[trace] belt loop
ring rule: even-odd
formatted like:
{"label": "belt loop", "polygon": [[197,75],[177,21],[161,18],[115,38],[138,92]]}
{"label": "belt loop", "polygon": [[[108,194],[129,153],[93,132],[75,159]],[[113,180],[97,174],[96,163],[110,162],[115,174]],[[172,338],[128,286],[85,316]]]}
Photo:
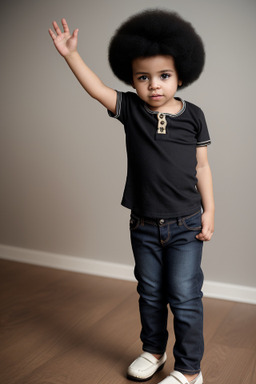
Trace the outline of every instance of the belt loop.
{"label": "belt loop", "polygon": [[177,218],[177,225],[180,226],[183,224],[182,221],[182,219],[181,218]]}
{"label": "belt loop", "polygon": [[142,217],[141,220],[141,226],[144,226],[144,217]]}

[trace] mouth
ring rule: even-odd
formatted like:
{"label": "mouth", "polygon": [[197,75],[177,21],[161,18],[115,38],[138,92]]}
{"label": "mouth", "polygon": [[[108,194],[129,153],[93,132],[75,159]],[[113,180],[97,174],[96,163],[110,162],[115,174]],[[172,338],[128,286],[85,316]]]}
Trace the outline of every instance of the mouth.
{"label": "mouth", "polygon": [[159,94],[154,94],[150,96],[151,99],[156,100],[161,99],[163,96]]}

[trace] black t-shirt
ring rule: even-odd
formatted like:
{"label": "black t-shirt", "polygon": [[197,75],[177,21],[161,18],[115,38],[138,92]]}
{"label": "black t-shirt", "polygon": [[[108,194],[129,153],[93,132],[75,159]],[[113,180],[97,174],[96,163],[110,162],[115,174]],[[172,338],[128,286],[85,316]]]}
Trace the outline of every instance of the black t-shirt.
{"label": "black t-shirt", "polygon": [[110,111],[109,115],[117,119],[124,125],[126,136],[127,160],[127,178],[122,201],[122,205],[130,209],[139,216],[158,218],[172,218],[191,214],[201,209],[201,197],[196,187],[197,182],[196,173],[196,147],[210,144],[210,139],[204,115],[201,109],[193,104],[182,100],[183,107],[179,113],[175,115],[164,113],[153,112],[147,106],[135,93],[131,92],[124,93],[118,92],[116,113],[115,117]]}

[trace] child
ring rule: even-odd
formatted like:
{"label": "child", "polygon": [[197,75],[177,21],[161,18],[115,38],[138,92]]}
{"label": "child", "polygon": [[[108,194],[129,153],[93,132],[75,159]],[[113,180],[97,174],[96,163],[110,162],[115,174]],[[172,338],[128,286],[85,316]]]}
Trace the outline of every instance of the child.
{"label": "child", "polygon": [[169,304],[174,317],[174,330],[176,339],[173,351],[175,360],[174,371],[160,384],[203,383],[200,367],[204,347],[203,336],[203,321],[202,292],[203,274],[201,268],[201,261],[203,241],[210,241],[214,228],[214,203],[211,173],[207,158],[207,146],[210,140],[203,112],[196,106],[175,96],[177,89],[186,87],[198,78],[203,68],[205,59],[203,43],[190,23],[186,22],[175,13],[158,10],[148,10],[130,18],[117,30],[109,45],[109,61],[112,69],[117,77],[134,88],[136,92],[117,92],[102,83],[100,79],[88,68],[77,52],[78,28],[70,35],[66,20],[62,18],[63,34],[55,21],[53,24],[55,34],[50,28],[49,32],[57,49],[87,92],[106,107],[110,116],[117,118],[124,125],[128,160],[128,171],[122,204],[131,210],[130,228],[131,240],[135,261],[135,275],[138,281],[139,303],[142,327],[141,336],[144,352],[129,366],[127,375],[129,379],[136,381],[147,381],[164,366],[166,360],[167,330],[167,304]]}

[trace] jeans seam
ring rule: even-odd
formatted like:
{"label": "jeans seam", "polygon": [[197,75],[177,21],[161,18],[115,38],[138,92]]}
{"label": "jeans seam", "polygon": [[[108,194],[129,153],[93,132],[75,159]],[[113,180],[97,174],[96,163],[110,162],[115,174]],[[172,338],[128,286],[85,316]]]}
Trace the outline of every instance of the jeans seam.
{"label": "jeans seam", "polygon": [[168,224],[168,235],[167,239],[163,240],[160,238],[160,241],[162,245],[164,245],[170,240],[171,234],[170,227]]}
{"label": "jeans seam", "polygon": [[202,211],[199,211],[197,212],[192,215],[182,218],[182,221],[181,219],[183,226],[184,224],[185,228],[191,231],[198,231],[202,229],[202,226],[194,227],[190,227],[186,224],[186,220],[191,218],[195,216],[201,212]]}

